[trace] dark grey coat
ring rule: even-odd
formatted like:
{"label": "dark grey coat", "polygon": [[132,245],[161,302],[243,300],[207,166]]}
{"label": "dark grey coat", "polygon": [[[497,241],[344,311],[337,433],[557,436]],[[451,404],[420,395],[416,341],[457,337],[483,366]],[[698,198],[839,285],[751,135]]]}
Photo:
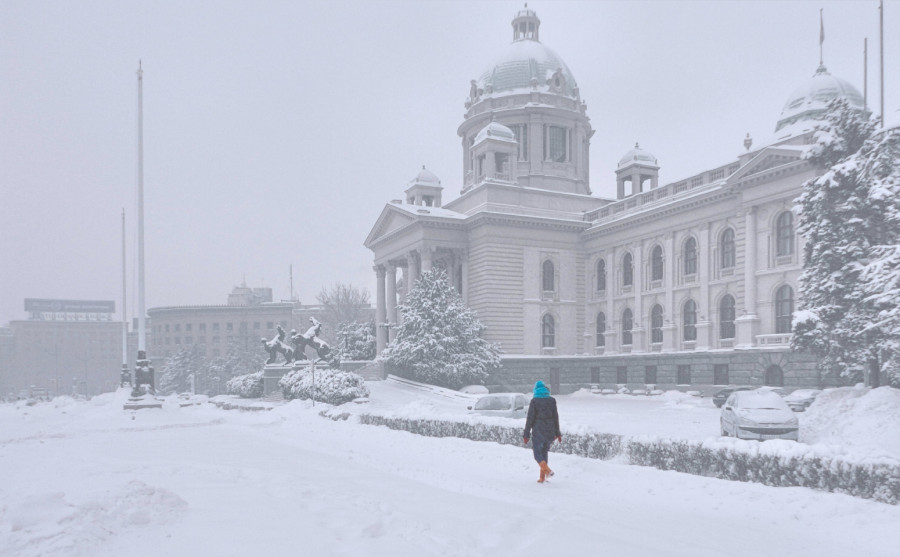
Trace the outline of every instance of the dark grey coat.
{"label": "dark grey coat", "polygon": [[523,437],[526,439],[532,438],[532,432],[535,443],[546,442],[552,442],[556,437],[561,436],[556,400],[552,397],[545,398],[532,398],[528,410]]}

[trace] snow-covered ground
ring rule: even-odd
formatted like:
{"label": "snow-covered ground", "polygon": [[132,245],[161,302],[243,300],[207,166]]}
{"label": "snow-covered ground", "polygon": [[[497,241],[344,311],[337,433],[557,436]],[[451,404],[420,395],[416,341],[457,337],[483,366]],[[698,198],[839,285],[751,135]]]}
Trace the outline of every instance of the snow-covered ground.
{"label": "snow-covered ground", "polygon": [[[0,405],[0,555],[180,556],[307,555],[606,555],[625,556],[896,555],[900,542],[900,507],[833,493],[725,481],[558,454],[550,455],[556,475],[549,485],[536,484],[537,470],[529,449],[449,438],[438,439],[319,417],[324,405],[297,401],[275,405],[267,412],[224,410],[208,404],[180,408],[172,400],[158,410],[123,411],[124,392],[79,402],[63,397],[49,403]],[[718,411],[709,400],[670,395],[648,399],[580,393],[557,397],[564,428],[702,439],[718,435]],[[894,389],[830,391],[799,418],[804,440],[860,454],[899,457],[900,394]],[[346,406],[354,411],[458,416],[465,413],[465,401],[388,382],[372,382],[369,404]]]}

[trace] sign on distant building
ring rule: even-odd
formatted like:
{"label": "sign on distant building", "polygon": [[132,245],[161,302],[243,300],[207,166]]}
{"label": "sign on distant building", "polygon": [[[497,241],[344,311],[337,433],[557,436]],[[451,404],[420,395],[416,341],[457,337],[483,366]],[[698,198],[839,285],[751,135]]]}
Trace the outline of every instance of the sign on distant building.
{"label": "sign on distant building", "polygon": [[115,302],[106,300],[67,300],[45,299],[33,299],[25,298],[25,311],[29,313],[29,319],[34,320],[67,321],[110,321],[115,310]]}

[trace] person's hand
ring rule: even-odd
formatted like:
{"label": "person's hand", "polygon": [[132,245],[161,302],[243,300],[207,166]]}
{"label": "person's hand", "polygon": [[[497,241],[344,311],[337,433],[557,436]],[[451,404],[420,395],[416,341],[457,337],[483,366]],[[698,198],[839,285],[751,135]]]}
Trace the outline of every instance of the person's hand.
{"label": "person's hand", "polygon": [[523,440],[523,442],[526,446],[528,443],[529,439],[528,437],[524,437]]}
{"label": "person's hand", "polygon": [[556,437],[556,440],[561,443],[561,435]]}

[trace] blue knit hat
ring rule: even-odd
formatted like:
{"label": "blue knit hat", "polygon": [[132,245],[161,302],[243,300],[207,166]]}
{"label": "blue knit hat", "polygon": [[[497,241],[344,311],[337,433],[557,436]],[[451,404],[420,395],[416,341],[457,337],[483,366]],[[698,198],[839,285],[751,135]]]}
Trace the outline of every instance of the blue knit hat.
{"label": "blue knit hat", "polygon": [[533,391],[533,398],[548,398],[550,395],[550,391],[542,381],[536,381]]}

